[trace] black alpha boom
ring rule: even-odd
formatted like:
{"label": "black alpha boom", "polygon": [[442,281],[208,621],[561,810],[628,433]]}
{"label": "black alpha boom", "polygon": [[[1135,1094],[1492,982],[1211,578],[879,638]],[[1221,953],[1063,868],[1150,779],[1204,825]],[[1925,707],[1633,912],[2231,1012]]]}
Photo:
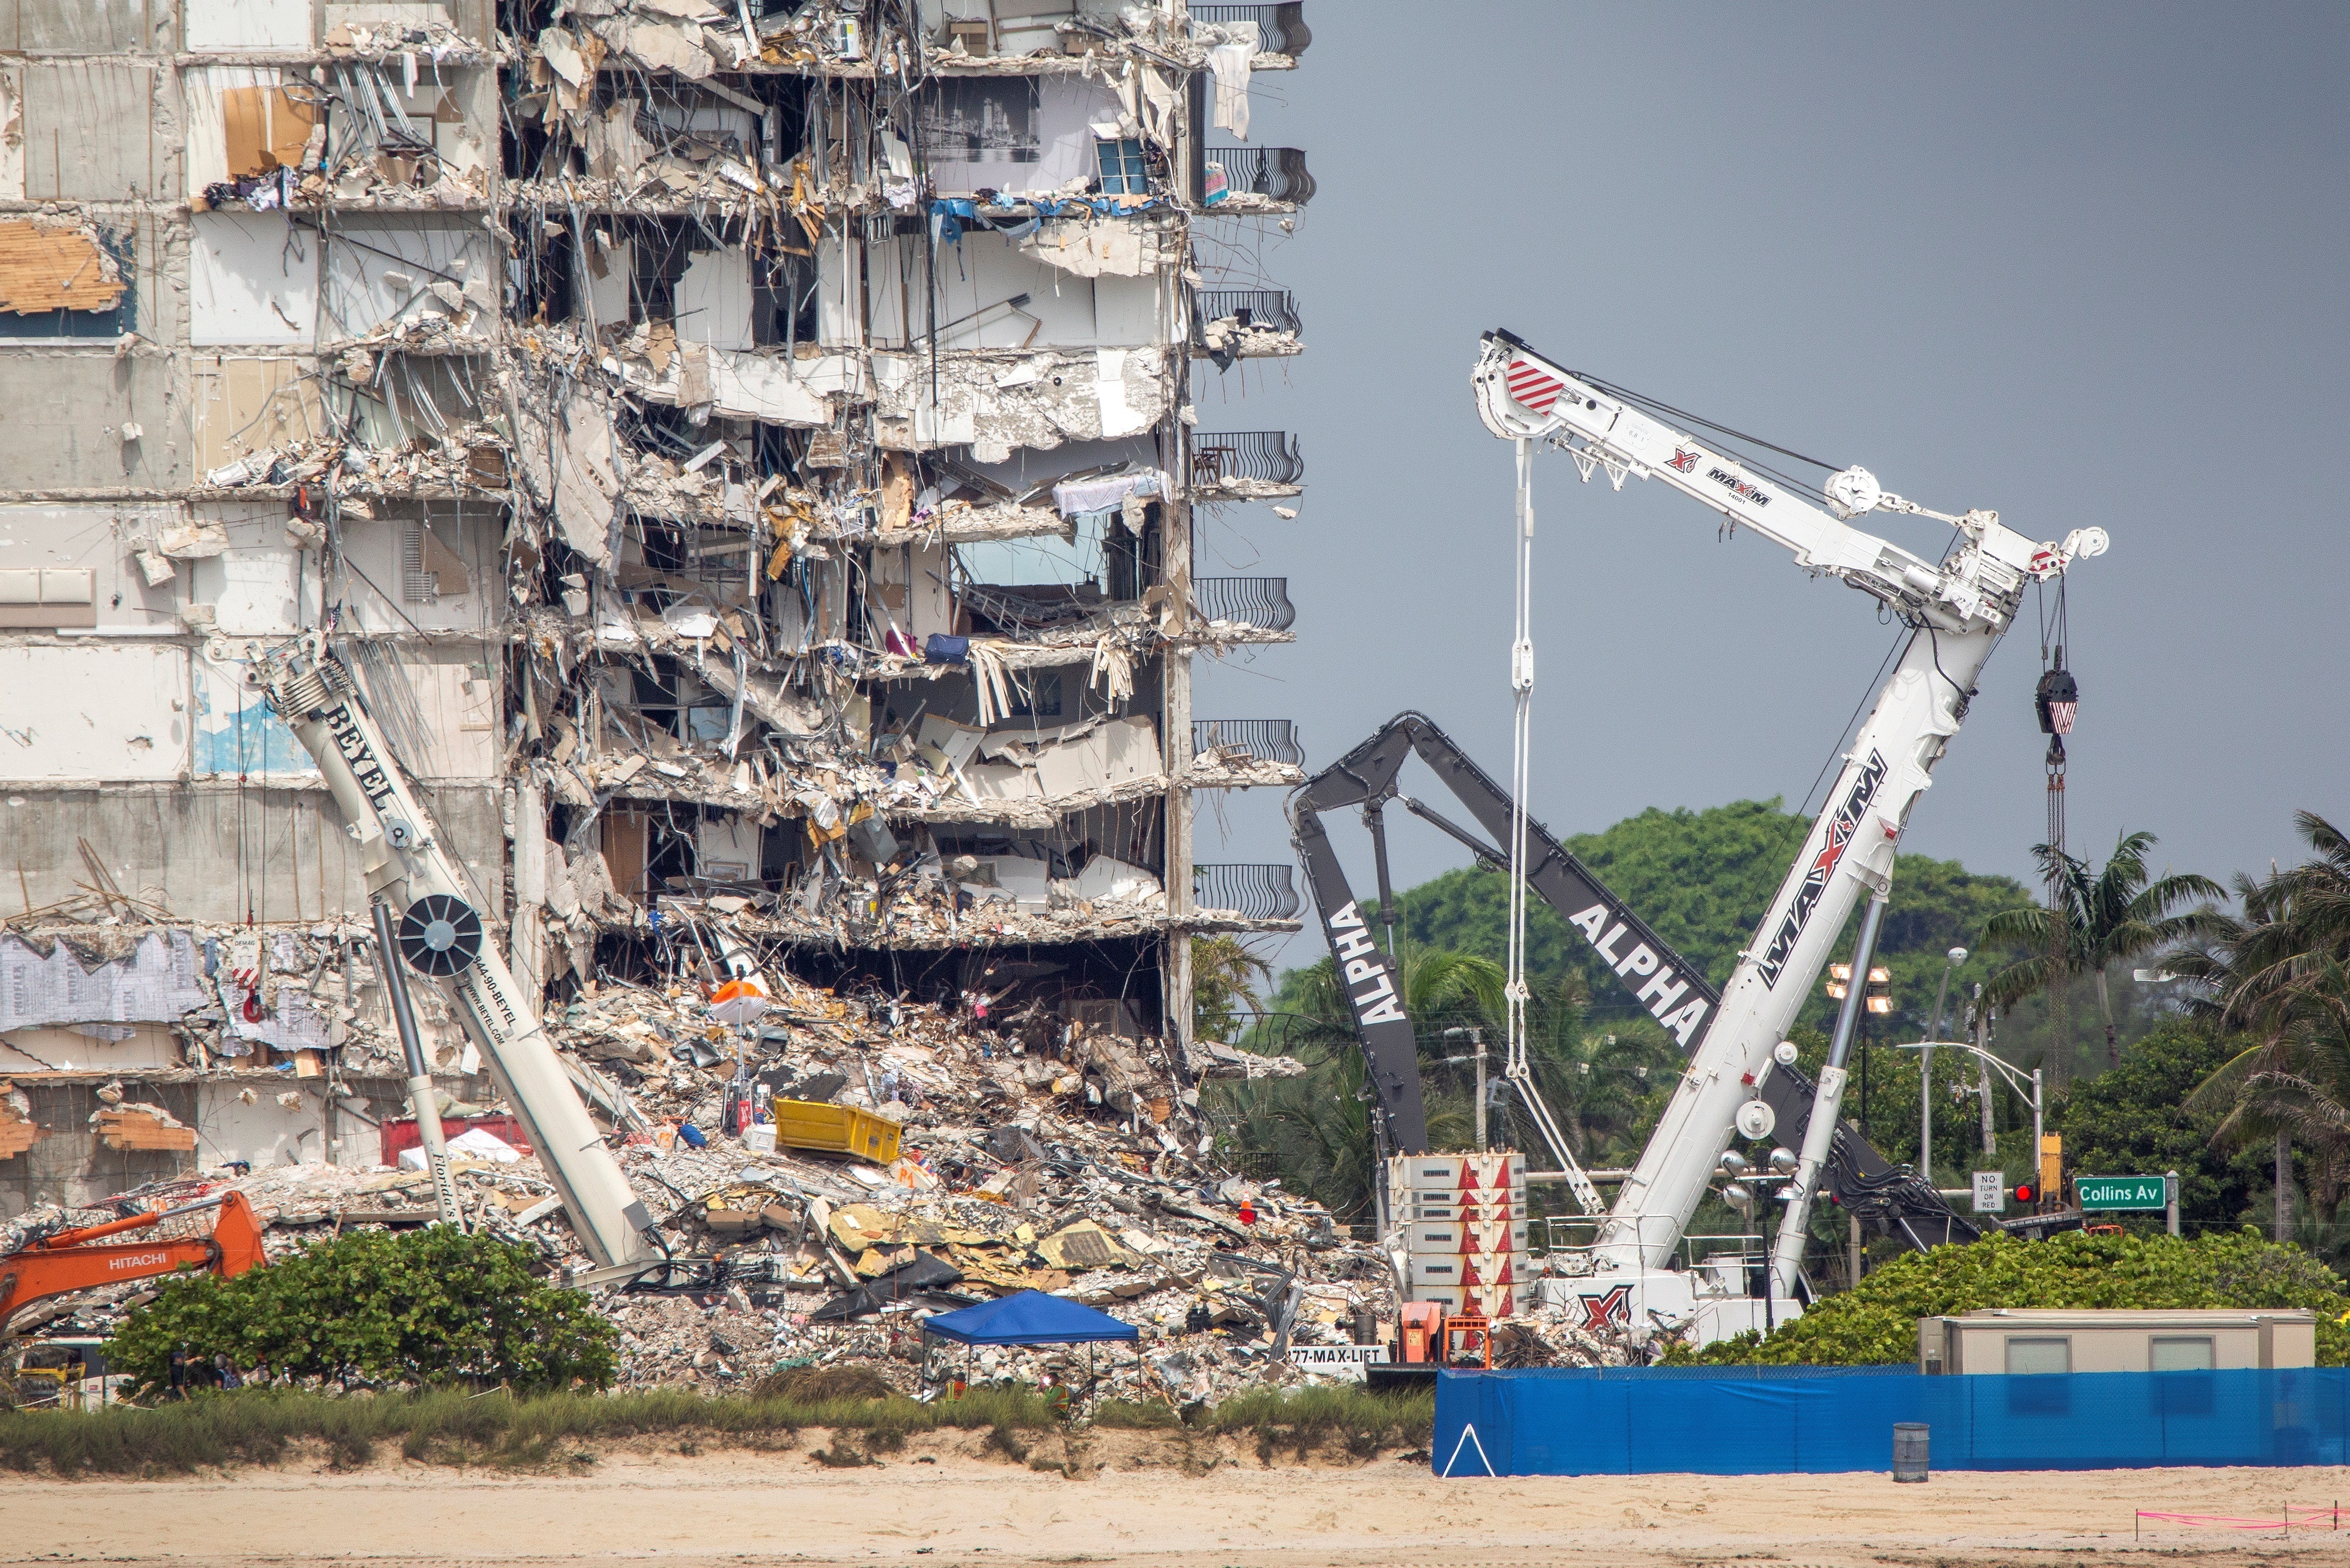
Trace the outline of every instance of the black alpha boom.
{"label": "black alpha boom", "polygon": [[[1389,1146],[1399,1152],[1422,1152],[1428,1143],[1417,1044],[1391,952],[1380,947],[1352,892],[1320,819],[1332,810],[1358,806],[1372,832],[1382,917],[1391,925],[1394,901],[1388,884],[1382,808],[1391,800],[1450,835],[1491,867],[1503,868],[1512,813],[1508,795],[1430,718],[1408,711],[1294,792],[1288,808],[1293,835],[1344,990],[1351,1004]],[[1615,973],[1623,988],[1691,1054],[1697,1049],[1721,1002],[1718,991],[1541,826],[1529,818],[1527,883]],[[1951,1212],[1929,1189],[1846,1127],[1838,1128],[1829,1159],[1829,1189],[1864,1217],[1880,1219],[1916,1248],[1978,1239],[1978,1229]],[[1781,1066],[1765,1077],[1759,1095],[1774,1111],[1778,1139],[1798,1147],[1807,1126],[1815,1089],[1800,1069]],[[1415,754],[1443,782],[1491,840],[1452,823],[1396,787],[1400,768]]]}

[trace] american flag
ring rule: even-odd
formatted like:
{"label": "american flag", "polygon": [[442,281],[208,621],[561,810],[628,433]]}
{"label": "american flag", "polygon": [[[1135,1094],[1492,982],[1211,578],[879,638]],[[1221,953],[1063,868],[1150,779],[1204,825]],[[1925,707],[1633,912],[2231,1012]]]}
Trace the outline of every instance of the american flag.
{"label": "american flag", "polygon": [[1523,406],[1538,414],[1547,414],[1565,389],[1565,383],[1526,358],[1513,359],[1507,367],[1506,379],[1511,397]]}

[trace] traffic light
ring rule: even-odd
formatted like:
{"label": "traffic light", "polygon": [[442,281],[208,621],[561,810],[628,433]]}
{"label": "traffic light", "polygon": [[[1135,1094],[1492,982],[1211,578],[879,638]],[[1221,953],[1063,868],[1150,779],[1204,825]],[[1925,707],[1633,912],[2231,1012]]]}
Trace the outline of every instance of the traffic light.
{"label": "traffic light", "polygon": [[2030,1181],[2018,1184],[2012,1191],[2012,1199],[2016,1204],[2028,1206],[2033,1203],[2037,1196],[2037,1189]]}

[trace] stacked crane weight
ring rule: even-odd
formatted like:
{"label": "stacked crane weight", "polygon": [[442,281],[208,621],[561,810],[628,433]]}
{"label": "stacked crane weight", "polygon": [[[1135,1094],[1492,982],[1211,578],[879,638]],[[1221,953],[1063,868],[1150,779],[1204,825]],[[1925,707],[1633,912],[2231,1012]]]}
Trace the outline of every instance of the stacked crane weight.
{"label": "stacked crane weight", "polygon": [[1390,1211],[1404,1235],[1410,1300],[1440,1303],[1447,1315],[1472,1314],[1497,1320],[1516,1313],[1518,1286],[1524,1273],[1527,1229],[1525,1157],[1511,1150],[1485,1153],[1394,1157],[1389,1163]]}

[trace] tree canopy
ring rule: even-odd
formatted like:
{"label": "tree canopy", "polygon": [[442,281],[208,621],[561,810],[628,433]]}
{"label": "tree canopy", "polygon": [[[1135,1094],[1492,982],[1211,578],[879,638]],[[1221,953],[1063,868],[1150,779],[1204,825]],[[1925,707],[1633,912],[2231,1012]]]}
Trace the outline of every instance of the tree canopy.
{"label": "tree canopy", "polygon": [[[1719,986],[1726,981],[1802,846],[1810,824],[1775,800],[1741,802],[1703,810],[1650,808],[1598,834],[1576,836],[1565,843],[1602,881]],[[1905,854],[1896,862],[1894,896],[1880,940],[1879,961],[1894,971],[1895,1014],[1880,1026],[1915,1036],[1928,1026],[1947,950],[1956,944],[1984,950],[1981,933],[1993,915],[2033,902],[2033,895],[2012,877],[1970,872],[1956,862]],[[1502,960],[1506,950],[1506,878],[1490,870],[1463,867],[1399,894],[1403,931],[1424,945]],[[1588,988],[1594,1022],[1638,1017],[1638,1009],[1553,909],[1536,900],[1528,916],[1530,976],[1539,984],[1575,975]],[[2014,956],[2003,950],[1975,951],[1953,978],[1954,1000]],[[1827,1021],[1830,1005],[1815,992],[1803,1017],[1817,1026]]]}

